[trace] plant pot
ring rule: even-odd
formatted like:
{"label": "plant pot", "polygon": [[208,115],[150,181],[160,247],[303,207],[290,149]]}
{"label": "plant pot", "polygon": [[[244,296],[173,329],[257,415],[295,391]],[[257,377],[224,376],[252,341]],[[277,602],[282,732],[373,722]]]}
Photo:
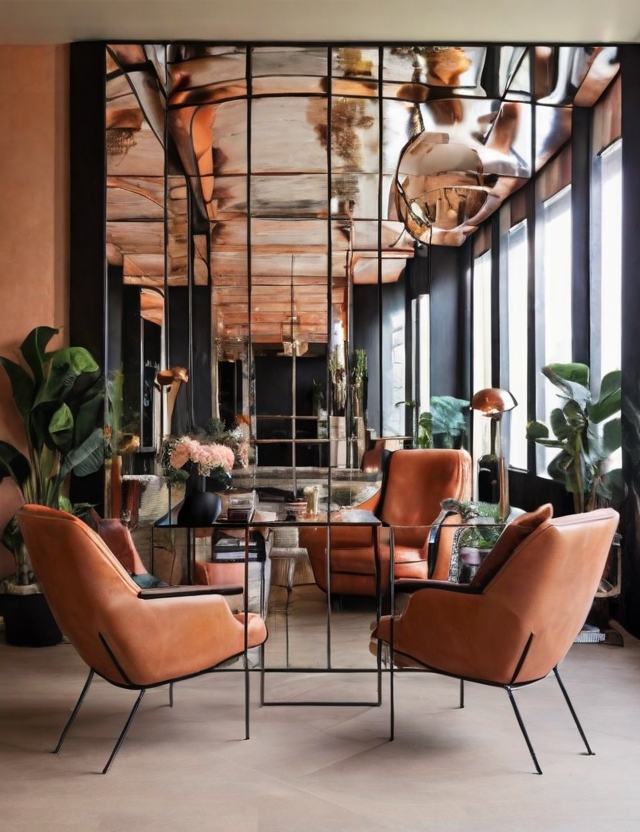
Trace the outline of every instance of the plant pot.
{"label": "plant pot", "polygon": [[204,527],[211,526],[219,516],[222,506],[220,497],[217,493],[206,490],[205,477],[201,476],[198,479],[198,490],[188,491],[181,507],[178,512],[177,518],[179,525],[191,527]]}
{"label": "plant pot", "polygon": [[45,597],[42,593],[37,592],[30,594],[18,594],[8,593],[2,596],[2,604],[5,627],[5,637],[8,645],[25,647],[44,647],[59,644],[62,640],[62,634],[52,614]]}

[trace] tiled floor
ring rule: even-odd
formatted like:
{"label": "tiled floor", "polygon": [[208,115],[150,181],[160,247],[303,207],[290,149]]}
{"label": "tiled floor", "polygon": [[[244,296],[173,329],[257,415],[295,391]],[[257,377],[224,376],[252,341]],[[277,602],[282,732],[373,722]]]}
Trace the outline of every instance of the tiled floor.
{"label": "tiled floor", "polygon": [[[0,641],[0,829],[4,832],[118,832],[216,830],[235,832],[442,830],[453,832],[556,830],[638,830],[640,826],[640,643],[627,636],[624,648],[601,645],[574,645],[563,665],[563,677],[597,756],[588,758],[553,677],[516,694],[545,774],[537,777],[504,692],[468,684],[464,711],[457,708],[458,682],[428,674],[397,674],[396,740],[388,742],[389,709],[386,679],[383,706],[259,706],[257,673],[252,676],[251,740],[243,741],[242,674],[227,671],[177,684],[174,709],[169,709],[167,688],[149,691],[111,772],[99,775],[136,694],[96,681],[59,757],[49,754],[85,680],[86,669],[70,644],[41,649],[12,648]],[[298,674],[271,674],[266,682],[269,699],[324,698],[374,699],[375,675]],[[368,611],[346,610],[345,626],[334,633],[340,660],[359,651],[357,664],[373,666],[368,649]],[[316,616],[315,599],[300,597],[291,632],[293,659],[312,663],[303,646],[324,622]],[[282,664],[283,620],[271,618],[271,662]]]}

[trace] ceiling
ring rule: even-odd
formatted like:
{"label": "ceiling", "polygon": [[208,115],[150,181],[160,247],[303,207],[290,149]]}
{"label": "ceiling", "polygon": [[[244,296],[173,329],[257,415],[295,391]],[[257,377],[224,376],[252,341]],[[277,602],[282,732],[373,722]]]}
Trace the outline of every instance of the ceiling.
{"label": "ceiling", "polygon": [[303,0],[101,0],[0,0],[0,43],[23,44],[63,43],[79,40],[172,40],[195,39],[201,40],[334,41],[426,41],[434,43],[450,40],[473,42],[566,42],[619,43],[640,41],[640,4],[635,0],[567,0],[560,3],[556,0],[494,0],[489,4],[471,0],[460,0],[445,10],[444,4],[426,0],[411,3],[385,0],[317,0],[312,4]]}

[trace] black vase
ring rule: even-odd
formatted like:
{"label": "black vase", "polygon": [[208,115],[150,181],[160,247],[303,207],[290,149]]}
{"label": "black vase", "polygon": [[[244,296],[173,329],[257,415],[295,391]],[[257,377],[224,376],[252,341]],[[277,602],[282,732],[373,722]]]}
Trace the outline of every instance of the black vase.
{"label": "black vase", "polygon": [[5,606],[3,610],[5,625],[5,638],[8,645],[25,647],[43,647],[57,645],[62,641],[62,634],[52,614],[44,595],[37,593],[23,596],[8,594],[4,596]]}
{"label": "black vase", "polygon": [[197,527],[207,527],[216,521],[221,511],[221,499],[217,493],[206,490],[206,480],[205,476],[199,476],[197,488],[187,493],[177,516],[178,524],[182,526]]}

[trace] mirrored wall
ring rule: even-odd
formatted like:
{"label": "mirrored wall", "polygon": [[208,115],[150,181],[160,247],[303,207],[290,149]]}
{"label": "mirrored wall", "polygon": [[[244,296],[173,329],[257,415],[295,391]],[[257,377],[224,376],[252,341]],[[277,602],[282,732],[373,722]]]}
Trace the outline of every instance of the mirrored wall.
{"label": "mirrored wall", "polygon": [[616,47],[492,45],[291,46],[139,43],[105,46],[108,374],[122,382],[121,443],[131,475],[159,474],[166,440],[199,430],[235,431],[243,447],[233,471],[233,486],[295,501],[308,485],[320,485],[323,508],[355,504],[375,491],[381,475],[375,456],[367,458],[379,439],[390,448],[416,445],[416,415],[428,409],[432,394],[470,398],[470,296],[464,262],[471,261],[470,240],[476,229],[566,145],[571,135],[574,107],[591,107],[618,72]]}

